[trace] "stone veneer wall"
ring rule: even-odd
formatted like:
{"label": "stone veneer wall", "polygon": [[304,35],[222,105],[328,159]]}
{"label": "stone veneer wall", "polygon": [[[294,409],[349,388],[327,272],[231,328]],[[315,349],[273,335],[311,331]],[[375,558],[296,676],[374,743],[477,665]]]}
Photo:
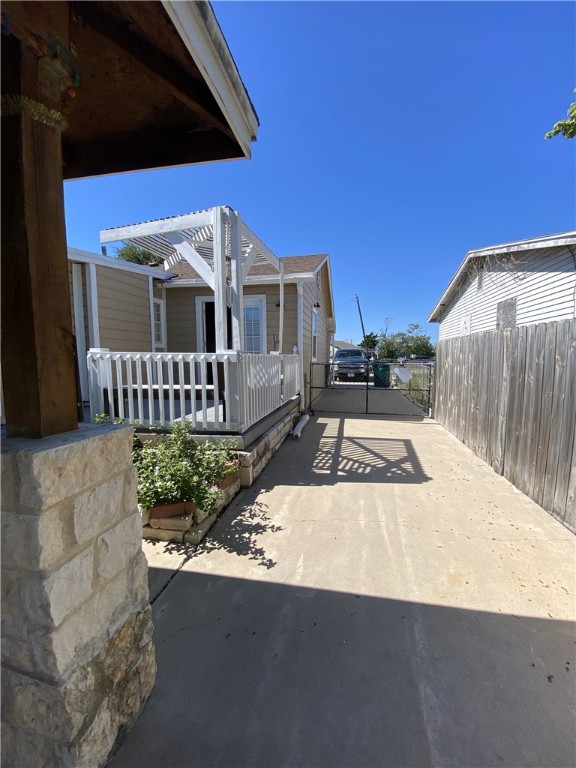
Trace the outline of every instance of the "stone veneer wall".
{"label": "stone veneer wall", "polygon": [[299,413],[290,413],[284,417],[266,432],[253,444],[243,451],[238,452],[240,482],[243,488],[251,486],[273,456],[278,450],[299,417]]}
{"label": "stone veneer wall", "polygon": [[136,474],[131,461],[132,427],[89,424],[76,431],[40,440],[6,439],[2,445],[2,764],[8,766],[47,766],[95,768],[104,765],[116,742],[135,720],[152,689],[156,671],[147,580],[147,563],[141,548],[141,521],[136,498]]}

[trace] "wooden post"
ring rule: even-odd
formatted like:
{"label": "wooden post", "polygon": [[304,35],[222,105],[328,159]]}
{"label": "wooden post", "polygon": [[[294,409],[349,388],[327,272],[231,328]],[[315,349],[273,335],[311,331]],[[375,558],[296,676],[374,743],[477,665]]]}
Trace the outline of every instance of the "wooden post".
{"label": "wooden post", "polygon": [[47,79],[40,60],[14,37],[6,36],[2,42],[2,333],[2,366],[6,421],[9,436],[32,437],[36,438],[76,429],[78,425],[72,322],[64,212],[61,135],[59,116],[60,97],[46,92],[38,83]]}
{"label": "wooden post", "polygon": [[228,351],[227,328],[227,309],[226,256],[225,216],[222,207],[216,207],[213,211],[214,220],[213,249],[215,320],[216,353],[224,353]]}
{"label": "wooden post", "polygon": [[280,262],[279,274],[280,290],[280,308],[279,331],[279,351],[281,355],[283,351],[284,323],[284,266],[283,262]]}
{"label": "wooden post", "polygon": [[230,210],[228,213],[228,219],[230,226],[231,264],[232,322],[232,348],[237,351],[244,351],[244,331],[243,327],[244,323],[243,300],[243,278],[241,246],[240,217],[238,213]]}

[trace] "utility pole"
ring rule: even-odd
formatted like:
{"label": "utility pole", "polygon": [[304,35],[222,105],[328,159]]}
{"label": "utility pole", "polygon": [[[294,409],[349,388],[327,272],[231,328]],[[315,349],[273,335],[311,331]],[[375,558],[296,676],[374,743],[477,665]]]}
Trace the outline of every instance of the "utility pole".
{"label": "utility pole", "polygon": [[[359,300],[358,295],[355,295],[356,300],[360,319],[363,336],[363,341],[365,341],[366,337],[365,331],[362,314]],[[368,354],[368,350],[366,348],[366,344],[365,346],[365,350],[366,354]]]}

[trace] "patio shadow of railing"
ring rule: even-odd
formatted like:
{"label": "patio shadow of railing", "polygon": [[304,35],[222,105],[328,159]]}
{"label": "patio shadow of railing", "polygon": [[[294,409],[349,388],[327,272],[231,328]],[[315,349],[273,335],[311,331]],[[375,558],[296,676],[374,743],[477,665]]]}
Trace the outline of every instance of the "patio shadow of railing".
{"label": "patio shadow of railing", "polygon": [[[306,427],[302,438],[298,441],[286,441],[282,447],[283,456],[282,485],[333,485],[339,483],[381,483],[416,484],[428,482],[432,479],[425,471],[410,439],[393,437],[382,437],[370,435],[346,435],[344,430],[346,418],[331,416],[329,422],[313,417]],[[278,480],[277,475],[262,481],[262,487],[271,488]]]}

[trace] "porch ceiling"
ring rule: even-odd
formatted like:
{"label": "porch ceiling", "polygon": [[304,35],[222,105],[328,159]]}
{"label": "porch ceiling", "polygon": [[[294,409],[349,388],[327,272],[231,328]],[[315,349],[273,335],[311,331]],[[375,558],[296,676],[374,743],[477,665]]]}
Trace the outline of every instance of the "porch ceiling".
{"label": "porch ceiling", "polygon": [[27,45],[38,59],[42,97],[54,99],[68,129],[62,132],[63,175],[66,179],[251,156],[250,144],[256,137],[258,119],[209,3],[185,2],[124,2],[117,0],[94,2],[34,2],[15,0],[2,3],[3,36],[7,31]]}
{"label": "porch ceiling", "polygon": [[[191,246],[211,269],[214,264],[214,237],[213,208],[178,216],[102,230],[100,236],[100,243],[121,242],[130,242],[151,252],[164,262],[164,266],[167,271],[176,264],[185,260],[174,243],[174,236]],[[280,262],[273,252],[241,221],[241,258],[243,266],[271,265],[278,274],[280,270]],[[226,219],[224,227],[225,256],[228,264],[231,260],[231,243],[232,223]]]}

